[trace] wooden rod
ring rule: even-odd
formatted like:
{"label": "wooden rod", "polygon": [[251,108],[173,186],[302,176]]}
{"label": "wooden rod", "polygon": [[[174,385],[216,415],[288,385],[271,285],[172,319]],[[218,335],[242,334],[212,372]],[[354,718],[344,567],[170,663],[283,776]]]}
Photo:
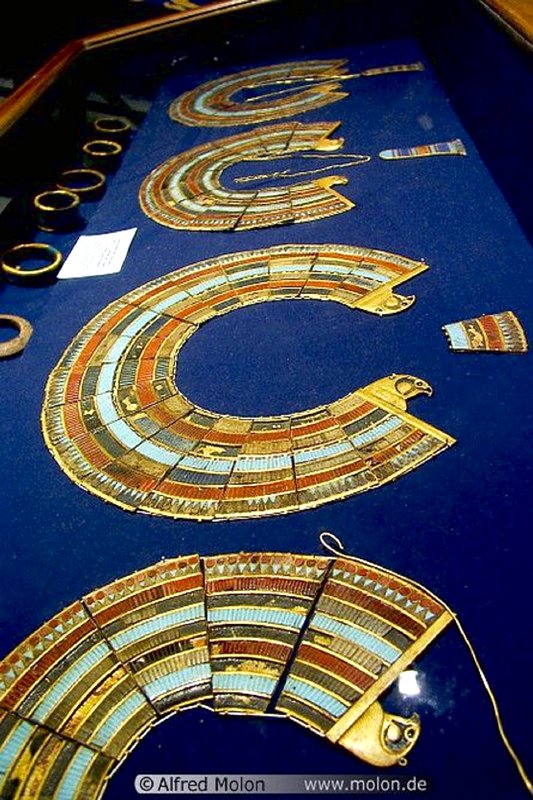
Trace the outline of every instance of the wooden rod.
{"label": "wooden rod", "polygon": [[82,40],[75,40],[57,51],[53,56],[22,84],[0,103],[0,136],[9,130],[29,109],[33,104],[77,58],[84,48]]}
{"label": "wooden rod", "polygon": [[0,104],[0,137],[7,132],[72,64],[82,53],[120,42],[144,36],[224,14],[245,9],[273,3],[280,0],[216,0],[208,5],[187,10],[116,28],[100,33],[74,40],[60,49]]}

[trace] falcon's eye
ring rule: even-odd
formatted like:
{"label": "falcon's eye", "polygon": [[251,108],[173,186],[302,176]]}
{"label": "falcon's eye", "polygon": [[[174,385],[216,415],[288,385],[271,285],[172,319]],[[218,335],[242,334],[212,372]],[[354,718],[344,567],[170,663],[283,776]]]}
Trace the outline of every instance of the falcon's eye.
{"label": "falcon's eye", "polygon": [[388,727],[386,733],[386,737],[387,741],[392,742],[397,742],[401,739],[402,735],[402,731],[399,725],[398,726],[395,722],[391,722]]}
{"label": "falcon's eye", "polygon": [[401,395],[406,396],[412,391],[413,385],[413,381],[410,379],[404,378],[398,380],[395,385],[396,391]]}

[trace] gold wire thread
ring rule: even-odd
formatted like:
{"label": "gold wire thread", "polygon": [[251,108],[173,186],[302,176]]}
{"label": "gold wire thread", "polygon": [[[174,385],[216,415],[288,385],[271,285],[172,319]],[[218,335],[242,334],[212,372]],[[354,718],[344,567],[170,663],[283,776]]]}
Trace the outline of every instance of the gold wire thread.
{"label": "gold wire thread", "polygon": [[280,79],[263,83],[255,84],[254,88],[264,85],[273,85],[304,84],[263,94],[248,98],[244,102],[249,103],[259,101],[292,92],[302,91],[306,84],[314,84],[318,86],[325,86],[333,81],[343,81],[365,77],[371,77],[404,72],[417,71],[423,71],[424,67],[420,62],[410,64],[394,65],[383,67],[371,68],[360,72],[317,76],[301,76],[293,78]]}
{"label": "gold wire thread", "polygon": [[[290,93],[301,92],[307,86],[305,85],[292,86],[288,88],[261,94],[246,98],[243,102],[248,103],[258,102]],[[337,82],[341,76],[334,76],[326,80],[314,78],[300,79],[301,80],[305,80],[305,84],[317,81],[314,85],[318,87],[326,86],[333,82]],[[343,77],[348,78],[360,77],[360,75],[352,75]],[[282,83],[286,83],[290,81],[285,81]],[[281,84],[281,81],[276,82]],[[271,83],[267,85],[272,85]]]}
{"label": "gold wire thread", "polygon": [[291,92],[298,92],[305,88],[305,84],[313,83],[319,86],[326,86],[333,81],[349,81],[355,78],[372,78],[379,75],[389,75],[401,72],[423,72],[424,66],[419,60],[413,64],[395,64],[385,67],[374,67],[370,69],[365,69],[361,72],[346,72],[340,75],[300,76],[296,78],[281,78],[278,80],[254,84],[254,88],[261,86],[285,86],[292,83],[304,84],[304,86],[293,86],[288,89],[280,89],[274,92],[270,92],[252,97],[247,98],[244,102],[251,103]]}
{"label": "gold wire thread", "polygon": [[[322,159],[341,156],[346,157],[353,156],[356,160],[331,164],[325,167],[319,168],[312,170],[304,170],[292,172],[288,169],[255,175],[249,175],[233,179],[235,183],[243,183],[268,179],[273,178],[300,177],[300,176],[323,173],[336,168],[346,168],[361,165],[367,163],[371,160],[371,156],[367,155],[351,154],[347,153],[345,154],[313,155],[301,156],[301,158],[315,158]],[[270,156],[267,160],[274,160]],[[296,154],[290,154],[291,156]]]}
{"label": "gold wire thread", "polygon": [[491,703],[498,731],[503,743],[515,765],[521,778],[530,794],[533,795],[533,783],[529,778],[521,761],[512,746],[504,730],[501,715],[495,695],[482,668],[474,648],[456,614],[450,612],[465,642]]}
{"label": "gold wire thread", "polygon": [[[528,792],[533,796],[533,785],[519,757],[512,746],[505,732],[498,704],[494,693],[480,663],[474,648],[457,615],[446,603],[420,584],[409,579],[411,583],[434,597],[448,612],[452,617],[465,643],[491,703],[498,732],[505,748],[512,760]],[[379,564],[345,554],[344,544],[335,534],[326,531],[319,534],[320,542],[324,549],[339,557],[357,561],[365,565],[379,569],[384,569]],[[327,542],[328,537],[335,541],[336,547]],[[390,570],[386,571],[400,578],[404,577]]]}

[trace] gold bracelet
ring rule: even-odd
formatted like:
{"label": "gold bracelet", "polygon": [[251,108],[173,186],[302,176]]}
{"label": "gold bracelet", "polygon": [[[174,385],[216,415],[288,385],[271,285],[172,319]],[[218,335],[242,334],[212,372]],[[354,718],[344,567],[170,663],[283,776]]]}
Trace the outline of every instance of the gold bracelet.
{"label": "gold bracelet", "polygon": [[96,169],[80,168],[73,168],[62,172],[57,183],[57,188],[76,193],[79,197],[81,202],[98,199],[103,193],[105,186],[106,179],[104,174]]}
{"label": "gold bracelet", "polygon": [[79,214],[80,199],[77,193],[64,189],[55,189],[42,192],[34,197],[33,204],[37,214],[37,225],[39,229],[48,232],[70,231],[80,227],[83,221]]}
{"label": "gold bracelet", "polygon": [[96,168],[105,173],[112,172],[116,170],[123,152],[122,145],[115,141],[104,139],[98,139],[87,142],[83,145],[83,159],[84,167],[89,168]]}
{"label": "gold bracelet", "polygon": [[128,119],[119,117],[100,117],[93,121],[93,126],[99,135],[107,136],[111,136],[114,141],[127,141],[131,135],[133,128],[132,124]]}
{"label": "gold bracelet", "polygon": [[[37,283],[50,281],[55,278],[63,262],[62,254],[50,245],[45,243],[22,243],[11,248],[3,253],[0,263],[0,268],[7,278],[20,283]],[[24,263],[31,260],[47,261],[44,266],[33,268],[25,268]]]}
{"label": "gold bracelet", "polygon": [[32,334],[33,329],[30,323],[25,319],[16,315],[4,314],[0,314],[0,326],[14,328],[18,333],[12,338],[4,342],[0,342],[0,358],[7,358],[21,352],[27,344]]}

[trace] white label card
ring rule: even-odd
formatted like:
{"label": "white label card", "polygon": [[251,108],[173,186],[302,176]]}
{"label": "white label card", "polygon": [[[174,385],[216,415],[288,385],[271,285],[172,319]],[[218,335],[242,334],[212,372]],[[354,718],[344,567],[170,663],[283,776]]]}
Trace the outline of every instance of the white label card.
{"label": "white label card", "polygon": [[105,234],[80,236],[58,274],[58,278],[64,279],[88,277],[116,273],[120,271],[126,258],[131,243],[136,233],[137,227]]}

